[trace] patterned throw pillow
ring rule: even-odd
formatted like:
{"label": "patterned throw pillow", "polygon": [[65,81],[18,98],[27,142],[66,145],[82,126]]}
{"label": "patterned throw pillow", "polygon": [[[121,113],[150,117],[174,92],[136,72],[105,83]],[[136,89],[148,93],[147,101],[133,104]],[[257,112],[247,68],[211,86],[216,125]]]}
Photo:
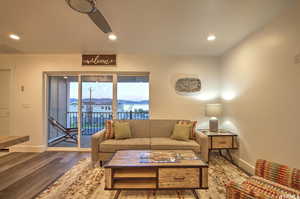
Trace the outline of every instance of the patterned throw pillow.
{"label": "patterned throw pillow", "polygon": [[114,120],[106,120],[105,123],[105,136],[104,134],[105,139],[113,139],[114,137],[113,121]]}
{"label": "patterned throw pillow", "polygon": [[192,126],[190,132],[190,139],[195,139],[196,135],[196,127],[197,121],[184,120],[181,120],[177,121],[177,124],[184,124],[189,125],[191,124]]}

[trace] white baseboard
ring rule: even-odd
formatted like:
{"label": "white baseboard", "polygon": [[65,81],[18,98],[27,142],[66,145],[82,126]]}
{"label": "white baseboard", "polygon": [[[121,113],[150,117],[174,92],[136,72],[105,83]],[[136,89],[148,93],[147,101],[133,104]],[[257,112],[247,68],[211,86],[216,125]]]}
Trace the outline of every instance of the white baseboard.
{"label": "white baseboard", "polygon": [[42,145],[16,145],[18,146],[13,146],[9,148],[9,152],[42,152],[46,151],[46,146]]}
{"label": "white baseboard", "polygon": [[238,164],[237,165],[243,169],[248,173],[254,175],[255,171],[255,166],[252,165],[246,161],[238,157],[233,155],[234,162]]}
{"label": "white baseboard", "polygon": [[249,173],[253,175],[254,175],[255,171],[255,166],[252,165],[246,161],[242,159],[239,159],[239,166]]}

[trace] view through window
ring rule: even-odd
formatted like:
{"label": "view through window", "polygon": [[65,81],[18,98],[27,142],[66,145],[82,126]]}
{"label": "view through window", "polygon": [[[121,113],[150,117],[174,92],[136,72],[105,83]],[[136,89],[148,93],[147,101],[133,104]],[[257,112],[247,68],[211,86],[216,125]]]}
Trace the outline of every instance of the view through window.
{"label": "view through window", "polygon": [[149,119],[149,83],[148,76],[118,76],[117,93],[117,118],[123,120],[131,120],[129,119],[140,120]]}
{"label": "view through window", "polygon": [[82,96],[81,101],[81,125],[82,133],[81,140],[80,144],[82,148],[86,148],[90,147],[90,136],[99,131],[104,129],[105,121],[112,119],[112,115],[113,113],[112,109],[113,93],[113,78],[110,74],[106,76],[82,76],[82,87],[81,92]]}
{"label": "view through window", "polygon": [[[79,143],[75,141],[80,137],[80,148],[86,148],[90,147],[90,136],[103,129],[105,125],[105,120],[110,120],[114,118],[124,120],[142,120],[149,119],[149,80],[148,76],[135,76],[121,75],[117,76],[109,75],[101,75],[97,76],[81,76],[81,97],[79,93],[79,88],[80,84],[77,77],[65,76],[50,76],[49,79],[49,121],[48,140],[49,146],[58,147],[76,147]],[[80,121],[81,127],[79,135],[78,125],[79,117],[78,106],[81,99],[81,114]],[[114,87],[113,78],[116,78],[117,85]],[[114,88],[117,95],[113,96]],[[68,132],[71,128],[72,132]]]}

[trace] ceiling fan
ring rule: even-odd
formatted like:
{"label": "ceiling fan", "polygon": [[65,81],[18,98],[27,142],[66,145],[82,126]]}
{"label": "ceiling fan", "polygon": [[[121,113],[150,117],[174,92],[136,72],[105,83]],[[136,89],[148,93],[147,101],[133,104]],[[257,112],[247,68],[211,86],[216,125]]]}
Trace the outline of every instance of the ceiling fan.
{"label": "ceiling fan", "polygon": [[105,18],[102,14],[96,7],[96,0],[65,0],[70,7],[74,10],[81,13],[86,14],[87,14],[90,18],[97,26],[100,29],[105,33],[112,33],[112,30],[109,24]]}

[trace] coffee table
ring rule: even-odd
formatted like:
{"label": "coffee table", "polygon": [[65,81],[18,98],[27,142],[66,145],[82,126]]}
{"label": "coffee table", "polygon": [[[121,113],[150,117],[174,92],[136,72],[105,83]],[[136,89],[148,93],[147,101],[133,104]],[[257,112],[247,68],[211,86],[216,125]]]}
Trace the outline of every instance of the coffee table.
{"label": "coffee table", "polygon": [[[104,166],[105,170],[105,190],[117,190],[114,198],[117,199],[122,190],[178,190],[187,189],[192,191],[196,199],[200,199],[195,190],[198,189],[208,189],[208,166],[205,162],[198,158],[194,152],[190,150],[122,150],[116,152],[112,159]],[[168,154],[176,154],[176,162],[167,161],[163,162],[159,160],[159,162],[150,158],[143,162],[145,154],[155,154],[150,157],[157,156],[160,154],[163,156],[168,156]]]}

